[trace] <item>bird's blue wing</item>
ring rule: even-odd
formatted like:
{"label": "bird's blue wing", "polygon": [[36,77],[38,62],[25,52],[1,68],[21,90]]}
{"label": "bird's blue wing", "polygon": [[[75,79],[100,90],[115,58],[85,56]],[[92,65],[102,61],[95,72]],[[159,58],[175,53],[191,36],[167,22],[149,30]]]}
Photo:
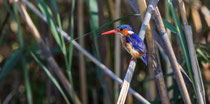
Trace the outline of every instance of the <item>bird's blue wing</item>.
{"label": "bird's blue wing", "polygon": [[142,53],[142,57],[141,58],[146,65],[147,65],[147,54],[146,47],[144,43],[139,36],[138,37],[135,33],[130,36],[125,37],[126,44],[127,43],[131,43],[133,48],[134,49],[140,53],[141,55]]}
{"label": "bird's blue wing", "polygon": [[147,67],[147,56],[148,55],[144,56],[141,58]]}
{"label": "bird's blue wing", "polygon": [[134,49],[139,52],[139,53],[143,55],[141,58],[143,62],[147,65],[147,54],[146,47],[143,41],[142,41],[140,37],[135,34],[130,35],[132,36],[127,36],[125,39],[127,43],[131,43],[133,48]]}
{"label": "bird's blue wing", "polygon": [[146,47],[144,43],[139,36],[138,37],[135,33],[133,34],[129,37],[127,37],[126,42],[130,42],[129,43],[131,42],[134,49],[138,51],[140,53],[146,55],[147,51],[146,53]]}

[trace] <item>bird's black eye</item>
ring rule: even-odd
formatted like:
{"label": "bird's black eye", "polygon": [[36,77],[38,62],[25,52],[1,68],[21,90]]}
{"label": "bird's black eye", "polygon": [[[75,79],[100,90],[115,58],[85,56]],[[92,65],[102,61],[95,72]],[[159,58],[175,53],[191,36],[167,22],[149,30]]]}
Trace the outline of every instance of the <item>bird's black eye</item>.
{"label": "bird's black eye", "polygon": [[120,32],[121,31],[124,29],[120,28]]}

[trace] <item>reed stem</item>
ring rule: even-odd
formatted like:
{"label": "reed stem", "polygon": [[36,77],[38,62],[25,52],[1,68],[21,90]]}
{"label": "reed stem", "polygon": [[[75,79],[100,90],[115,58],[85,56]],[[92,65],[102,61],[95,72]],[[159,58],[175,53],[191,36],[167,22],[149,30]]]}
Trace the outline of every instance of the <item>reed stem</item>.
{"label": "reed stem", "polygon": [[[149,19],[150,21],[150,17],[147,17],[146,16],[146,15],[148,16],[150,13],[150,11],[152,7],[153,6],[150,6],[150,10],[147,8],[147,5],[145,0],[138,0],[139,9],[141,16],[142,22],[142,26],[141,24],[139,35],[142,39],[143,40],[144,40],[145,34],[143,33],[146,33],[141,31],[146,31],[148,35],[146,39],[147,43],[150,41],[148,41],[148,38],[152,39],[151,38],[152,34],[150,30],[151,28],[149,23],[147,24],[145,24],[145,20],[148,19],[147,20]],[[148,45],[147,53],[148,51],[147,56],[148,69],[148,78],[153,78],[154,76],[153,70],[152,67],[152,58],[151,60],[152,52],[151,54],[152,50],[152,46],[150,46],[154,43],[152,41],[151,45],[150,42]],[[155,83],[154,81],[150,81],[147,83],[148,89],[146,91],[146,95],[150,101],[153,101],[155,99],[156,93]],[[149,5],[153,5],[154,1],[149,2],[152,3]],[[144,18],[145,17],[146,17],[146,19]],[[147,13],[148,11],[149,13]],[[143,28],[144,26],[144,30]],[[144,24],[146,25],[143,25]]]}
{"label": "reed stem", "polygon": [[117,103],[118,104],[124,104],[128,93],[128,90],[130,86],[131,79],[132,79],[136,64],[136,62],[132,60],[129,64],[129,67],[128,67],[126,75],[123,82],[119,97]]}
{"label": "reed stem", "polygon": [[[121,67],[119,66],[121,66],[120,62],[121,64],[121,48],[120,37],[119,35],[115,35],[115,72],[116,76],[120,77],[120,73]],[[116,8],[115,11],[116,11],[115,14],[116,14],[115,19],[120,18],[120,8],[121,0],[116,0],[115,7]],[[117,99],[119,94],[119,86],[117,82],[115,82],[114,87],[115,95],[114,93],[115,97],[115,103],[117,103]],[[115,24],[115,28],[120,25],[120,22],[116,22]]]}
{"label": "reed stem", "polygon": [[[84,56],[80,51],[79,54],[79,60],[80,66],[79,64],[80,73],[80,77],[81,93],[82,103],[84,104],[88,104],[88,97],[87,90],[87,86],[86,81],[87,83],[86,72],[85,61]],[[79,35],[84,34],[84,9],[83,11],[84,7],[83,4],[84,4],[83,0],[78,0],[78,7],[77,5],[78,9],[77,7],[78,11],[78,33]],[[79,41],[79,42],[82,48],[83,46],[84,48],[84,38],[80,38]]]}

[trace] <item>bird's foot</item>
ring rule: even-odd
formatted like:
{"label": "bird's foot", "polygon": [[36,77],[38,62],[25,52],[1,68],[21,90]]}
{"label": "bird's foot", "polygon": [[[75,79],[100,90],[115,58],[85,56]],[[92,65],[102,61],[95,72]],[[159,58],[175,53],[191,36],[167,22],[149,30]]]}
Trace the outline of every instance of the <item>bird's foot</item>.
{"label": "bird's foot", "polygon": [[129,60],[129,64],[131,61],[137,61],[135,60],[137,59],[133,58]]}

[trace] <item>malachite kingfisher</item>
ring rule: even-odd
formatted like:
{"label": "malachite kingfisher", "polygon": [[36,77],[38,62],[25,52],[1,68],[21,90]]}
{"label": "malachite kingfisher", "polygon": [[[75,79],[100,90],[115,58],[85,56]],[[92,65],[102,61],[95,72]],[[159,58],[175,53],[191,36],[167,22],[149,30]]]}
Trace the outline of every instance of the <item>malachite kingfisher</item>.
{"label": "malachite kingfisher", "polygon": [[116,28],[117,29],[112,30],[102,33],[102,35],[112,34],[115,33],[121,36],[121,41],[124,47],[127,51],[127,52],[131,54],[131,56],[132,56],[134,57],[130,60],[134,60],[134,62],[136,58],[141,58],[146,65],[147,65],[147,52],[146,47],[144,43],[140,37],[136,34],[133,32],[132,28],[128,25],[121,25]]}

